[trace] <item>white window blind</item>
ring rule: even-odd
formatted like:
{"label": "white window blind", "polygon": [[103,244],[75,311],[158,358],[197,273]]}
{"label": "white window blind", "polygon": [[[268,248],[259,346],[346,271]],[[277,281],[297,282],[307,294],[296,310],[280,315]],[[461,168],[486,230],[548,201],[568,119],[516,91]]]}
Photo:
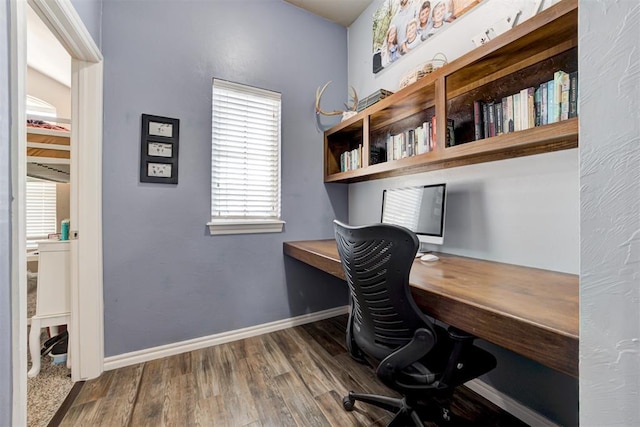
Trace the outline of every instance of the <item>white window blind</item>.
{"label": "white window blind", "polygon": [[50,233],[55,233],[57,224],[56,217],[56,184],[51,182],[28,180],[26,184],[26,223],[27,247],[35,247],[34,240],[46,239]]}
{"label": "white window blind", "polygon": [[[281,94],[214,78],[213,85],[212,108],[212,164],[211,187],[211,219],[210,227],[212,234],[219,234],[281,231],[283,223],[280,219],[280,140]],[[260,228],[271,222],[275,227],[267,225],[265,230]]]}

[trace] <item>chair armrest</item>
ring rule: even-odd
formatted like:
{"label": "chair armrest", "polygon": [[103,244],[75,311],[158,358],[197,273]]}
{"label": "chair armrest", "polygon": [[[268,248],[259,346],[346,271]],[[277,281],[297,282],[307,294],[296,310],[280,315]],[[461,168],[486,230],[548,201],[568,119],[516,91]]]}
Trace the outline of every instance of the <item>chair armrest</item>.
{"label": "chair armrest", "polygon": [[383,383],[393,388],[394,381],[393,380],[395,372],[400,371],[404,369],[422,358],[430,352],[436,343],[436,338],[434,334],[431,330],[424,328],[418,328],[414,333],[413,339],[405,345],[399,348],[380,362],[377,368],[376,373]]}

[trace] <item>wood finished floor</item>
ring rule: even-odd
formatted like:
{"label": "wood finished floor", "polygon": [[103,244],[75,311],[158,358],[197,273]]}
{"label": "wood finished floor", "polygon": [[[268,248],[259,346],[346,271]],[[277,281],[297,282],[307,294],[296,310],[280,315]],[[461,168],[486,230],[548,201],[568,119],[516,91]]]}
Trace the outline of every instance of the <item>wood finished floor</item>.
{"label": "wood finished floor", "polygon": [[[358,402],[353,412],[347,412],[342,408],[341,398],[350,390],[389,395],[398,395],[377,381],[373,369],[351,360],[344,345],[346,315],[293,328],[106,372],[98,378],[85,383],[61,422],[62,426],[272,426],[385,426],[392,416],[380,409]],[[465,388],[454,396],[452,411],[468,424],[496,426],[520,426],[524,424]]]}

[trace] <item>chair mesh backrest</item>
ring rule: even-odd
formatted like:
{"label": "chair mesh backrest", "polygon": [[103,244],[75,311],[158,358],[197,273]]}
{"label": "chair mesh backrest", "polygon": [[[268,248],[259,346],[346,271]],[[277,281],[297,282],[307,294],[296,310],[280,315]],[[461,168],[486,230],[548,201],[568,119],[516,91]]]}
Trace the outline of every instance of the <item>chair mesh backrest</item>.
{"label": "chair mesh backrest", "polygon": [[352,309],[353,333],[357,343],[366,353],[378,358],[385,357],[389,350],[405,344],[410,341],[415,330],[420,327],[432,328],[430,322],[418,309],[411,295],[409,285],[409,275],[419,244],[416,235],[405,228],[387,224],[379,224],[362,227],[352,227],[335,221],[335,233],[338,250],[352,297]]}

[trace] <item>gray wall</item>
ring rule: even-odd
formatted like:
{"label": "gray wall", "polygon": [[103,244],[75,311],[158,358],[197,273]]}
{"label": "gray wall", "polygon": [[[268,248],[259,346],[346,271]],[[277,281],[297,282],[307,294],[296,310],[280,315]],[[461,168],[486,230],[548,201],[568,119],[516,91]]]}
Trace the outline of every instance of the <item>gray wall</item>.
{"label": "gray wall", "polygon": [[[283,319],[347,304],[346,287],[336,279],[282,255],[282,241],[331,238],[333,218],[347,219],[347,186],[325,186],[322,181],[323,138],[316,126],[313,106],[315,89],[329,80],[334,81],[326,97],[326,108],[339,108],[346,92],[347,60],[346,29],[278,0],[198,2],[169,1],[153,2],[109,1],[103,3],[102,51],[105,58],[103,188],[105,355],[111,356]],[[211,78],[216,77],[282,92],[282,216],[286,222],[285,233],[210,237],[206,224],[210,217]],[[180,118],[179,185],[139,184],[140,121],[142,113]]]}
{"label": "gray wall", "polygon": [[[352,184],[349,190],[349,221],[358,224],[379,221],[382,190],[387,188],[443,182],[448,184],[445,244],[431,249],[462,255],[577,274],[579,270],[579,224],[580,218],[578,149],[455,168],[395,178]],[[381,2],[376,0],[349,29],[349,82],[364,96],[380,88],[397,90],[399,78],[414,66],[431,58],[437,52],[444,52],[450,61],[473,49],[472,37],[514,8],[523,11],[519,23],[533,14],[533,1],[518,1],[488,0],[469,14],[458,19],[455,24],[377,75],[372,75],[371,52],[372,15]],[[578,381],[506,350],[481,341],[498,359],[498,368],[483,377],[484,381],[550,419],[563,425],[576,425],[578,421]]]}
{"label": "gray wall", "polygon": [[98,48],[101,48],[102,36],[102,0],[71,0],[71,2]]}
{"label": "gray wall", "polygon": [[579,10],[581,99],[580,106],[581,246],[581,274],[580,421],[581,425],[640,426],[640,407],[637,402],[640,391],[640,54],[640,3],[632,0],[609,2],[589,0],[581,1]]}
{"label": "gray wall", "polygon": [[0,6],[0,46],[0,206],[0,336],[4,337],[5,345],[0,346],[0,426],[11,426],[12,414],[12,391],[13,387],[12,364],[12,347],[11,296],[11,216],[10,212],[11,194],[10,139],[10,119],[11,107],[9,89],[10,84],[9,69],[10,46],[9,41],[9,2],[3,2]]}

